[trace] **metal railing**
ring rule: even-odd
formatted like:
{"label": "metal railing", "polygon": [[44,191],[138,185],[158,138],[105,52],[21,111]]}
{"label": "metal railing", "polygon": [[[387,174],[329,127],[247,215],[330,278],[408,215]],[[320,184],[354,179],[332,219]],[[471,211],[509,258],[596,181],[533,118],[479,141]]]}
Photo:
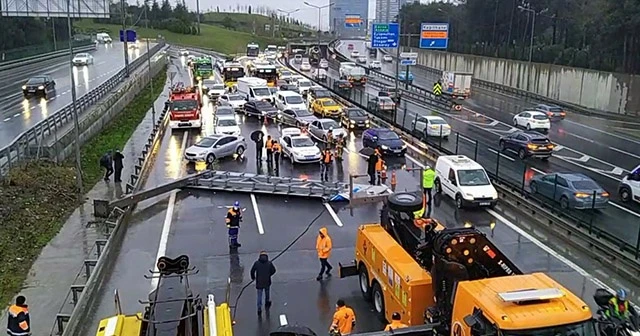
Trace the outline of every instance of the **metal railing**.
{"label": "metal railing", "polygon": [[[24,47],[8,50],[0,51],[0,65],[4,65],[13,62],[18,62],[27,58],[31,58],[35,57],[38,58],[51,57],[52,53],[68,54],[68,41],[61,41],[61,48],[56,49],[53,44],[47,44]],[[72,43],[73,47],[77,48],[95,44],[90,38],[89,39],[75,40]]]}
{"label": "metal railing", "polygon": [[[4,61],[0,61],[0,71],[4,71],[28,65],[41,62],[50,60],[62,57],[68,57],[68,49],[64,49],[62,50],[54,51],[21,58],[17,59]],[[93,50],[96,48],[96,44],[92,42],[90,43],[81,43],[77,46],[74,47],[74,52],[85,52]]]}
{"label": "metal railing", "polygon": [[[0,177],[5,176],[9,169],[16,165],[28,160],[40,158],[44,140],[48,137],[57,133],[58,130],[73,121],[72,102],[19,135],[8,145],[0,149]],[[79,115],[97,102],[125,79],[126,70],[122,69],[112,77],[97,87],[77,99],[78,116]],[[130,63],[130,70],[134,70],[147,62],[146,56],[142,56]],[[164,46],[164,42],[161,42],[149,50],[151,55],[155,54]]]}
{"label": "metal railing", "polygon": [[[527,162],[508,155],[497,143],[491,144],[475,139],[471,136],[453,132],[449,135],[448,140],[438,136],[432,137],[425,136],[423,130],[416,129],[418,114],[413,114],[407,109],[405,100],[404,107],[388,112],[370,109],[369,102],[375,97],[360,90],[342,91],[334,90],[334,80],[330,78],[323,85],[337,94],[340,98],[365,110],[384,121],[443,153],[450,155],[464,155],[470,157],[484,166],[491,179],[518,193],[528,200],[542,206],[560,218],[567,219],[578,230],[584,229],[588,234],[598,239],[603,239],[619,248],[621,252],[626,252],[632,254],[634,259],[640,260],[640,222],[636,221],[627,228],[625,233],[614,233],[607,225],[612,217],[608,212],[616,210],[610,203],[606,209],[597,209],[601,203],[600,195],[579,195],[582,200],[581,205],[582,209],[566,208],[562,207],[557,193],[559,188],[555,182],[550,184],[551,191],[545,196],[538,186],[531,187],[531,182],[541,184],[540,180],[533,177],[541,172]],[[406,99],[425,106],[430,104],[428,95],[417,97],[407,96]],[[452,110],[441,108],[435,108],[432,114],[438,114],[436,110],[451,114]],[[345,56],[339,55],[335,61],[339,62]],[[418,87],[416,90],[429,91]],[[369,83],[375,85],[375,81]]]}

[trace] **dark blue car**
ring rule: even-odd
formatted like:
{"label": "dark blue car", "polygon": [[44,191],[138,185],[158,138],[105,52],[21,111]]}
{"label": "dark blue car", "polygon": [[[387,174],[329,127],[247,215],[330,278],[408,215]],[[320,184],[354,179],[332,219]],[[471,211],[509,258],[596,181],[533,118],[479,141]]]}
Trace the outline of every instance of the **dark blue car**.
{"label": "dark blue car", "polygon": [[398,135],[392,130],[384,128],[372,128],[364,131],[362,137],[363,147],[366,147],[380,150],[382,154],[403,156],[406,152],[407,147]]}

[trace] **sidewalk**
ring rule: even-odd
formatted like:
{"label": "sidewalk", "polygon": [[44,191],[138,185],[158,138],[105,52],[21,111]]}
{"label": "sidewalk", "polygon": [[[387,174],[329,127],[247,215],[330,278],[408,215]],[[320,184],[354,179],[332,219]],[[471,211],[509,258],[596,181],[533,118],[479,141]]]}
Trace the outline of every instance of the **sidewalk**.
{"label": "sidewalk", "polygon": [[[55,324],[56,314],[64,307],[65,312],[70,313],[73,308],[71,302],[72,298],[69,293],[69,286],[75,283],[84,284],[86,279],[76,279],[79,273],[84,278],[84,260],[97,258],[94,241],[105,237],[92,226],[86,227],[94,220],[93,211],[93,199],[107,199],[112,200],[118,198],[124,193],[125,185],[133,170],[134,164],[146,143],[153,126],[151,108],[141,123],[121,151],[125,157],[122,175],[123,183],[114,183],[112,178],[110,182],[99,181],[85,196],[85,203],[74,211],[55,238],[44,248],[32,267],[20,293],[26,297],[32,321],[32,334],[40,336],[50,335]],[[156,115],[162,110],[165,99],[157,99],[155,103]],[[168,97],[169,80],[167,79],[160,97]],[[2,309],[1,322],[6,323],[6,309]]]}

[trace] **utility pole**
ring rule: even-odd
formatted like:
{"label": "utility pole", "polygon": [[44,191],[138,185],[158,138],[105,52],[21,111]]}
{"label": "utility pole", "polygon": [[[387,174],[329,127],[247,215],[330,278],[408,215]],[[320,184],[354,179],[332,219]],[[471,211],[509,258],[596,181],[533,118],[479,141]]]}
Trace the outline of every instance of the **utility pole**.
{"label": "utility pole", "polygon": [[325,8],[328,8],[334,5],[335,3],[333,2],[323,6],[318,6],[305,1],[304,4],[310,7],[318,9],[318,29],[317,36],[318,48],[320,45],[321,25],[321,10]]}
{"label": "utility pole", "polygon": [[[399,81],[400,61],[400,57],[401,51],[400,53],[401,48],[400,43],[401,38],[399,36],[398,41],[398,45],[396,49],[396,59],[395,80],[395,92],[397,96],[399,93]],[[398,15],[398,28],[400,31],[398,32],[401,37],[402,32],[402,29],[401,20]]]}
{"label": "utility pole", "polygon": [[76,85],[74,73],[73,57],[73,34],[71,18],[71,0],[67,0],[67,16],[69,55],[69,61],[71,82],[72,110],[72,116],[74,123],[74,142],[76,170],[76,181],[79,195],[83,195],[83,183],[81,162],[79,124],[77,106],[77,100]]}
{"label": "utility pole", "polygon": [[52,25],[52,34],[54,50],[56,51],[58,50],[57,47],[56,30],[55,27],[55,18],[50,18]]}
{"label": "utility pole", "polygon": [[126,13],[126,2],[123,0],[121,0],[122,23],[123,36],[124,44],[124,49],[125,71],[125,78],[128,78],[130,74],[129,64],[128,45],[127,40]]}
{"label": "utility pole", "polygon": [[530,46],[529,53],[528,62],[527,81],[526,90],[529,91],[530,87],[530,80],[532,68],[532,57],[534,40],[535,28],[535,20],[536,16],[545,12],[549,9],[548,8],[544,9],[539,12],[537,12],[533,9],[521,6],[518,6],[518,10],[530,12],[532,17],[531,26]]}
{"label": "utility pole", "polygon": [[198,35],[201,35],[200,18],[200,0],[196,0],[197,14],[197,31]]}
{"label": "utility pole", "polygon": [[[153,76],[151,72],[151,68],[150,55],[149,46],[150,42],[148,36],[146,38],[146,49],[148,68],[149,72],[150,84],[150,89],[153,95],[154,89]],[[145,27],[148,28],[148,14],[147,16],[148,8],[148,2],[145,1],[145,6],[144,10],[145,18]],[[156,101],[152,102],[152,125],[156,124],[155,123],[156,117],[155,102]]]}

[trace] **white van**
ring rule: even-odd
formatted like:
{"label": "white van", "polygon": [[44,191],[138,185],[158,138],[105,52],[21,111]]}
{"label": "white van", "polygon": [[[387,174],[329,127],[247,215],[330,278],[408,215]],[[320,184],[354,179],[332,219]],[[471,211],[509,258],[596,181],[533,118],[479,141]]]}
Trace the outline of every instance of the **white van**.
{"label": "white van", "polygon": [[434,183],[435,192],[438,194],[443,192],[455,200],[457,208],[485,206],[490,207],[495,206],[498,200],[498,195],[487,174],[483,167],[476,162],[465,156],[459,155],[455,156],[442,156],[438,157],[435,168],[436,176]]}
{"label": "white van", "polygon": [[276,96],[275,101],[277,108],[282,111],[287,110],[295,110],[306,109],[306,105],[304,100],[301,95],[295,92],[289,91],[279,91]]}
{"label": "white van", "polygon": [[96,41],[99,43],[112,43],[112,38],[106,33],[98,33],[96,36]]}
{"label": "white van", "polygon": [[271,102],[272,104],[273,100],[272,93],[270,89],[267,85],[267,81],[263,79],[255,77],[242,77],[238,79],[236,87],[237,93],[246,98],[245,101],[260,100]]}

